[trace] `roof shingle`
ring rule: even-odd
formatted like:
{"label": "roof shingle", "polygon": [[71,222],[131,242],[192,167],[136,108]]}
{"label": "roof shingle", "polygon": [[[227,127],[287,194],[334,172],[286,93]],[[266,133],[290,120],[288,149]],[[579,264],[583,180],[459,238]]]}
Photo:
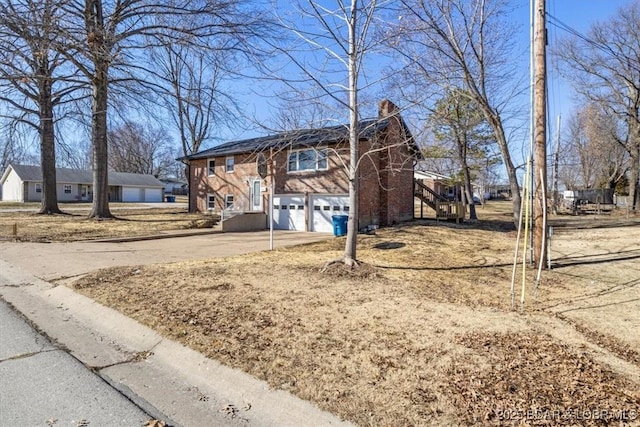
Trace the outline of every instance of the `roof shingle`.
{"label": "roof shingle", "polygon": [[[267,136],[241,140],[231,141],[203,151],[181,158],[185,159],[199,159],[220,156],[263,151],[272,148],[283,148],[290,145],[294,147],[312,147],[324,144],[330,144],[348,140],[349,134],[349,129],[348,125],[335,126],[316,129],[301,129],[289,131]],[[360,134],[361,139],[368,139],[386,129],[388,125],[388,119],[367,119],[359,122]]]}
{"label": "roof shingle", "polygon": [[[138,186],[163,188],[164,184],[152,175],[129,173],[108,171],[108,184],[112,186]],[[59,183],[77,183],[91,185],[93,180],[93,175],[91,170],[84,170],[64,168],[56,168],[56,181]],[[10,165],[22,181],[37,182],[42,182],[42,174],[40,166],[26,165],[14,165]]]}

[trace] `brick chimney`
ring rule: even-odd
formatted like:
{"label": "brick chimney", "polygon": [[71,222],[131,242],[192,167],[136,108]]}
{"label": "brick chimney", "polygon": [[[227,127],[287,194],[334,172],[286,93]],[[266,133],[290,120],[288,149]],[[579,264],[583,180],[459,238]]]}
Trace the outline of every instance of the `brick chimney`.
{"label": "brick chimney", "polygon": [[389,100],[385,99],[380,101],[378,105],[378,115],[380,119],[389,117],[394,115],[398,115],[399,111],[398,107]]}

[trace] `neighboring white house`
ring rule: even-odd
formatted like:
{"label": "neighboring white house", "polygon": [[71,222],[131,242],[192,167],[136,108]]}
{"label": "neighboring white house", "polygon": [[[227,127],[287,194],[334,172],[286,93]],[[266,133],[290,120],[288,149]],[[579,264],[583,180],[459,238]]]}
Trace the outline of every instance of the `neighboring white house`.
{"label": "neighboring white house", "polygon": [[187,187],[188,186],[187,181],[174,178],[165,178],[160,180],[164,185],[164,190],[165,194],[179,194],[186,195],[188,194]]}
{"label": "neighboring white house", "polygon": [[[152,175],[116,172],[109,171],[108,175],[109,193],[109,200],[113,202],[162,202],[164,184]],[[41,200],[42,188],[42,175],[40,166],[20,165],[10,164],[0,178],[0,184],[2,188],[2,201],[27,202],[37,202]],[[63,168],[56,168],[57,193],[58,201],[91,201],[93,196],[92,181],[92,171]]]}

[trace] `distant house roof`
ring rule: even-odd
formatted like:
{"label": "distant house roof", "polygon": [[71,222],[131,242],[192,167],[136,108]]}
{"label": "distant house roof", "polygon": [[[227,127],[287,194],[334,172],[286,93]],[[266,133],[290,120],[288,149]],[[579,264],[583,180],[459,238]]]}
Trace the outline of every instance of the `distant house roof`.
{"label": "distant house roof", "polygon": [[438,181],[446,181],[451,179],[451,177],[437,173],[432,171],[422,170],[415,170],[414,173],[414,177],[418,179],[430,179]]}
{"label": "distant house roof", "polygon": [[158,179],[162,182],[166,184],[187,184],[187,181],[182,179],[175,178],[169,177],[170,178],[166,178]]}
{"label": "distant house roof", "polygon": [[[312,147],[325,144],[332,144],[347,140],[349,136],[349,125],[340,125],[336,126],[313,129],[301,129],[289,131],[267,136],[228,142],[210,149],[199,152],[181,159],[199,159],[220,156],[263,151],[272,148],[283,148],[290,145],[294,147]],[[383,131],[388,127],[389,118],[367,120],[359,121],[360,139],[368,139]],[[412,142],[413,138],[402,120],[400,120]]]}
{"label": "distant house roof", "polygon": [[[108,185],[117,186],[152,187],[163,188],[164,184],[152,175],[118,172],[108,171]],[[84,170],[64,168],[56,168],[56,181],[59,183],[77,183],[91,185],[93,181],[93,175],[91,170]],[[26,165],[16,165],[10,164],[2,177],[3,182],[10,168],[12,168],[22,181],[37,182],[42,182],[42,172],[40,166]]]}

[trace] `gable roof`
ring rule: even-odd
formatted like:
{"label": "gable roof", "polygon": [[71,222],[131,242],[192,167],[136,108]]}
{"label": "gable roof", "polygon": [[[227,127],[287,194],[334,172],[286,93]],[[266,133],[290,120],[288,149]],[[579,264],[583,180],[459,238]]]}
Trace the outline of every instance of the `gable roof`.
{"label": "gable roof", "polygon": [[418,179],[430,179],[438,181],[447,181],[452,179],[452,177],[437,173],[432,171],[426,170],[414,170],[414,177]]}
{"label": "gable roof", "polygon": [[[108,184],[114,186],[130,186],[163,188],[164,184],[152,175],[108,171]],[[93,181],[93,174],[91,170],[85,170],[65,168],[56,168],[56,181],[59,183],[78,183],[91,185]],[[5,180],[10,168],[14,171],[23,182],[42,182],[42,172],[40,166],[26,165],[16,165],[10,164],[2,177],[3,182]]]}
{"label": "gable roof", "polygon": [[[228,142],[206,150],[179,159],[198,159],[263,151],[272,148],[282,148],[288,146],[297,147],[312,147],[327,144],[331,144],[347,140],[349,136],[349,125],[339,125],[335,126],[313,129],[297,129],[267,136]],[[383,131],[388,127],[389,119],[368,119],[359,121],[360,139],[369,139]],[[412,138],[407,129],[407,134]]]}

